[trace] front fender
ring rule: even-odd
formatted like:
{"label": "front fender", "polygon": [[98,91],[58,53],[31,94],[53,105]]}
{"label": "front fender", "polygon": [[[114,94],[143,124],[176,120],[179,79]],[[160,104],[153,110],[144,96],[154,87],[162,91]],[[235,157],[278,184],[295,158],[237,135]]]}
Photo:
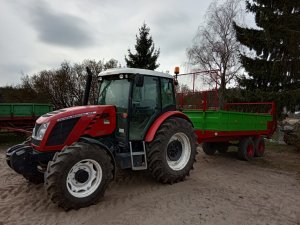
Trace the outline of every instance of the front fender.
{"label": "front fender", "polygon": [[183,113],[179,111],[171,111],[167,112],[158,117],[155,121],[151,126],[147,132],[145,139],[145,142],[150,142],[153,140],[156,133],[159,128],[163,122],[167,119],[171,117],[177,117],[185,119],[191,123],[193,127],[193,125],[190,119]]}
{"label": "front fender", "polygon": [[117,171],[116,167],[115,152],[115,146],[109,141],[102,141],[106,139],[102,138],[103,140],[100,139],[100,140],[88,137],[80,137],[78,141],[88,143],[95,144],[103,148],[104,148],[111,158],[114,165],[113,174],[113,178],[117,177],[116,176],[116,171]]}

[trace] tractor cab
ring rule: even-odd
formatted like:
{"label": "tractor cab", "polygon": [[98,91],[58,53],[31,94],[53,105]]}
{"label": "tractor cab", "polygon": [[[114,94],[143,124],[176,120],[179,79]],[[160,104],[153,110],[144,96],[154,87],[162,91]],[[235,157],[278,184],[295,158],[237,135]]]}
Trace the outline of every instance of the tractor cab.
{"label": "tractor cab", "polygon": [[167,74],[158,72],[140,69],[113,69],[100,73],[98,78],[100,85],[98,105],[115,105],[117,113],[116,117],[117,123],[116,135],[119,141],[125,144],[131,141],[143,141],[147,131],[156,119],[162,114],[167,111],[171,111],[176,110],[175,94],[174,92],[173,77]]}
{"label": "tractor cab", "polygon": [[149,129],[156,119],[165,112],[176,110],[176,105],[173,81],[173,76],[158,72],[140,69],[112,69],[99,74],[99,79],[100,85],[98,105],[114,105],[116,108],[116,128],[115,135],[121,152],[118,156],[124,158],[118,161],[123,163],[122,168],[130,167],[135,170],[147,169],[147,164],[145,144],[145,137]]}

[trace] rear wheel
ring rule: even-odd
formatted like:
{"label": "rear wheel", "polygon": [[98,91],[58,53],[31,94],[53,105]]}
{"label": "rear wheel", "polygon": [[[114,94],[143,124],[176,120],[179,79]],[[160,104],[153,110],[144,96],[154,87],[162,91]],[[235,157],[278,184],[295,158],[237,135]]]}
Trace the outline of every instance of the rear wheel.
{"label": "rear wheel", "polygon": [[227,142],[216,142],[215,145],[216,143],[216,148],[218,152],[222,154],[227,152],[228,151],[229,143]]}
{"label": "rear wheel", "polygon": [[265,142],[263,137],[257,137],[259,138],[255,138],[254,141],[255,151],[254,155],[257,157],[262,157],[264,155],[265,149]]}
{"label": "rear wheel", "polygon": [[49,162],[47,170],[45,174],[45,184],[48,194],[53,202],[67,210],[70,209],[76,209],[97,203],[103,195],[109,183],[113,177],[113,166],[111,158],[104,149],[96,145],[92,144],[78,142],[67,147],[55,155],[52,161]]}
{"label": "rear wheel", "polygon": [[174,183],[183,180],[189,173],[192,168],[195,161],[196,151],[196,136],[190,123],[184,119],[178,118],[170,118],[165,121],[158,130],[154,139],[148,146],[148,161],[149,169],[153,177],[160,182],[165,183]]}
{"label": "rear wheel", "polygon": [[247,137],[240,140],[239,145],[238,155],[240,159],[248,161],[252,159],[254,156],[255,148],[254,143],[251,137]]}
{"label": "rear wheel", "polygon": [[203,151],[208,155],[214,155],[216,152],[217,151],[220,153],[226,153],[228,149],[229,143],[227,142],[203,142],[202,145]]}
{"label": "rear wheel", "polygon": [[214,155],[216,153],[217,149],[215,147],[215,143],[213,142],[203,142],[202,144],[202,148],[204,152],[208,155]]}

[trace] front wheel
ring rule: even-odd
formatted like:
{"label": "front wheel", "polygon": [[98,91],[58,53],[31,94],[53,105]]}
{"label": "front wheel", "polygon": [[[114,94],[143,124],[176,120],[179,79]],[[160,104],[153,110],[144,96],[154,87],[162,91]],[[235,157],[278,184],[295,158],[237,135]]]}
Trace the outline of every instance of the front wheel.
{"label": "front wheel", "polygon": [[165,121],[158,130],[153,141],[148,145],[148,157],[149,169],[153,177],[160,182],[165,183],[175,183],[180,181],[184,179],[189,173],[192,168],[195,161],[196,151],[196,136],[194,132],[191,124],[187,121],[183,119],[179,118],[170,118]]}
{"label": "front wheel", "polygon": [[60,152],[56,153],[52,161],[49,162],[47,170],[45,174],[45,183],[48,194],[53,202],[67,210],[70,209],[76,209],[88,206],[94,204],[100,200],[113,176],[113,166],[111,158],[103,148],[93,144],[79,142],[67,147]]}

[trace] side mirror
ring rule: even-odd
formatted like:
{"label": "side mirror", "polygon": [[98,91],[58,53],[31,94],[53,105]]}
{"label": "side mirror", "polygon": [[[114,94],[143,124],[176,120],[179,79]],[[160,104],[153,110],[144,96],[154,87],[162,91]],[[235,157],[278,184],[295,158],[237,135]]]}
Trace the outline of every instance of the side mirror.
{"label": "side mirror", "polygon": [[135,77],[135,85],[138,87],[142,87],[144,83],[144,76],[140,74],[136,74]]}

